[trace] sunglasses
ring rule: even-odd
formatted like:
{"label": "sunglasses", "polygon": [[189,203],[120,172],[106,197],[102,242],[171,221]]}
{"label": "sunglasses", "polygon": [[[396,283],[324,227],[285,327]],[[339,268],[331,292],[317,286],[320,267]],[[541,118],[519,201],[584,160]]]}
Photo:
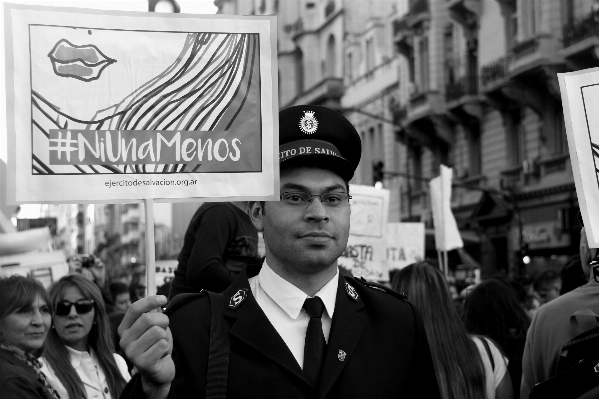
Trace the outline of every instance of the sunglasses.
{"label": "sunglasses", "polygon": [[93,308],[94,301],[90,299],[81,299],[75,302],[70,302],[65,300],[61,301],[56,304],[55,315],[60,316],[65,316],[69,315],[72,306],[75,306],[75,310],[76,310],[78,314],[85,314],[90,312]]}

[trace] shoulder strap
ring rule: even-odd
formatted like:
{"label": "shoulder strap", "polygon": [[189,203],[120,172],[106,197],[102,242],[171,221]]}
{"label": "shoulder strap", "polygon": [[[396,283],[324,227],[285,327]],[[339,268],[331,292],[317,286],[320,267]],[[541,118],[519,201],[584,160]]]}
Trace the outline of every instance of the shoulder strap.
{"label": "shoulder strap", "polygon": [[494,370],[494,359],[491,352],[489,344],[486,338],[482,337],[479,337],[480,341],[481,340],[489,358],[492,368],[493,372]]}
{"label": "shoulder strap", "polygon": [[224,303],[224,295],[221,293],[208,292],[211,305],[211,320],[210,335],[209,354],[207,372],[206,395],[207,399],[226,399],[228,374],[229,356],[230,345],[229,338],[229,325],[224,319],[223,315]]}

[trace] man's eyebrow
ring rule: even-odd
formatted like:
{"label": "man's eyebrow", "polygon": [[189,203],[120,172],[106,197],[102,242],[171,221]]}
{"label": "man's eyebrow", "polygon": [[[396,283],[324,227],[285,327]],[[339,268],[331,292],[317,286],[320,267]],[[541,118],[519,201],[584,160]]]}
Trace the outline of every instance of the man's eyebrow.
{"label": "man's eyebrow", "polygon": [[[299,184],[293,183],[287,183],[282,186],[281,185],[281,189],[290,189],[300,191],[310,192],[310,190],[305,186]],[[328,192],[336,190],[341,190],[345,191],[346,187],[340,184],[336,184],[327,187],[321,192]]]}

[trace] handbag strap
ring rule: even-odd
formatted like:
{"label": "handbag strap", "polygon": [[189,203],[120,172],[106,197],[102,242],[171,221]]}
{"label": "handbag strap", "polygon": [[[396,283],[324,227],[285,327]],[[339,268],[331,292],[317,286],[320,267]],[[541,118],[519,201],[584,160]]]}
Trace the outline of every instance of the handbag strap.
{"label": "handbag strap", "polygon": [[224,295],[221,293],[208,292],[211,306],[211,321],[209,351],[206,387],[206,399],[226,399],[228,372],[230,346],[229,337],[229,325],[225,320],[223,316],[224,302]]}
{"label": "handbag strap", "polygon": [[479,339],[481,340],[489,358],[492,368],[493,372],[494,370],[494,365],[495,367],[494,360],[494,359],[491,352],[490,347],[486,338],[484,337],[480,337]]}

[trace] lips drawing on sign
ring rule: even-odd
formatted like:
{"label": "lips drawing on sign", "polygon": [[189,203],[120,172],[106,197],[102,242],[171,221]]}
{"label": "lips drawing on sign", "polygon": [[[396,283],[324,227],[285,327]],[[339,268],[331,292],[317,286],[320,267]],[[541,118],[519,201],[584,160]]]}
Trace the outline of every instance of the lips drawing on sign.
{"label": "lips drawing on sign", "polygon": [[55,74],[62,77],[68,77],[87,82],[99,79],[103,70],[110,65],[117,61],[106,56],[94,45],[84,45],[80,46],[74,45],[65,39],[60,39],[55,45],[48,55],[52,63]]}

